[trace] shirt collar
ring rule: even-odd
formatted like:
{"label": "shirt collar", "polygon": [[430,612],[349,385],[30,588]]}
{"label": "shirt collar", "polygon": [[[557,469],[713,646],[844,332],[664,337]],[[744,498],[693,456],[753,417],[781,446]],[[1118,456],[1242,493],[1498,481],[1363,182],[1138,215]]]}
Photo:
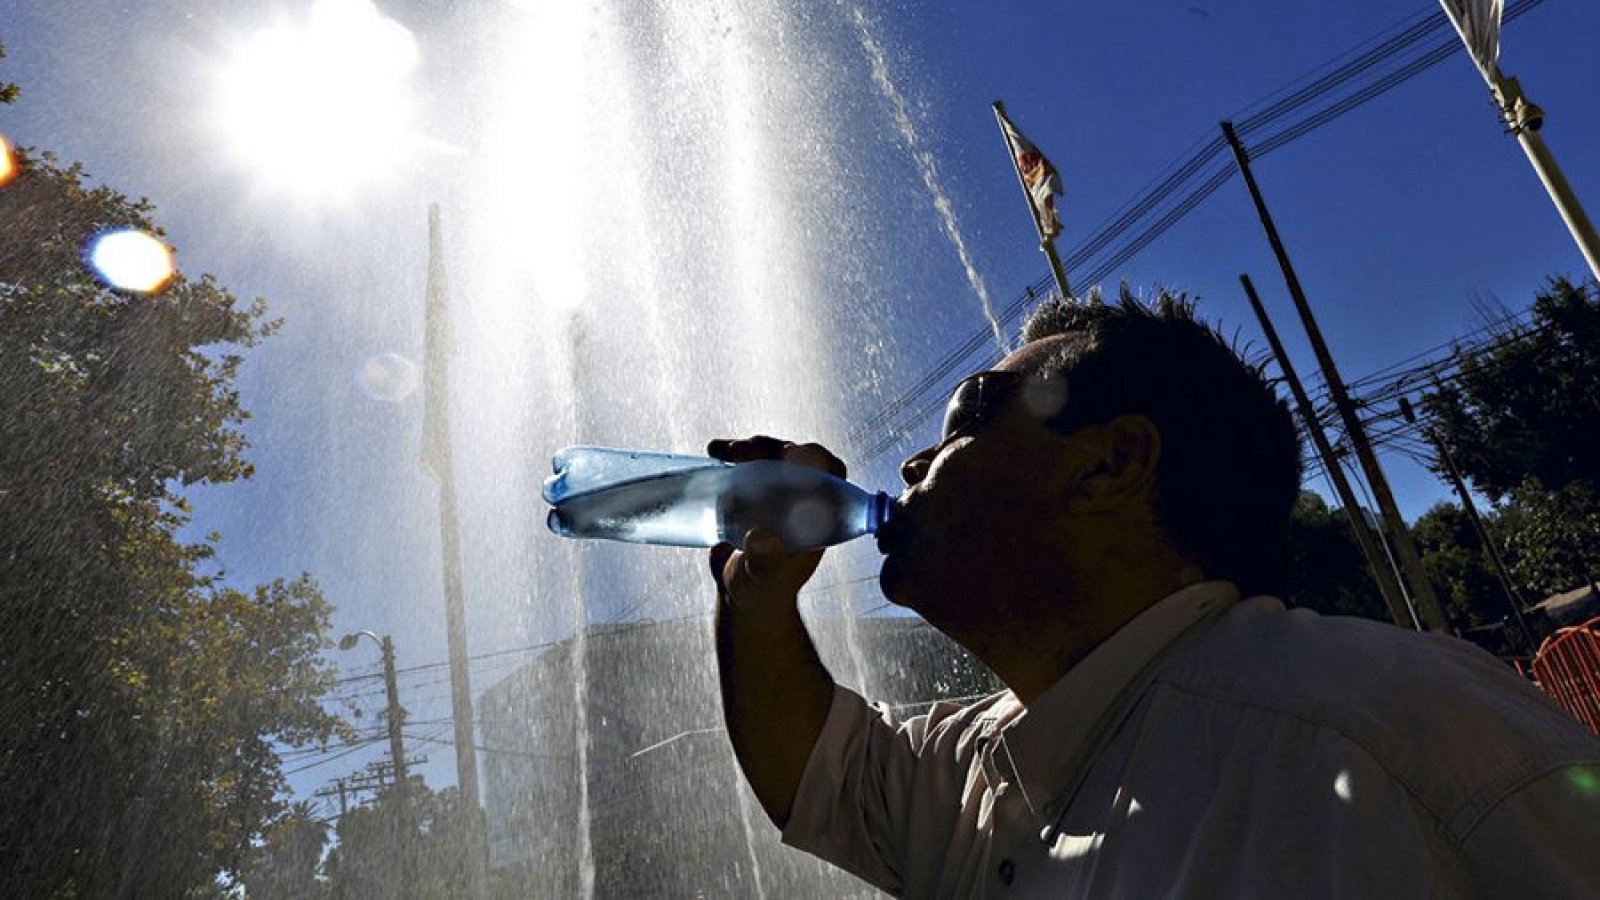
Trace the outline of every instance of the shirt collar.
{"label": "shirt collar", "polygon": [[1043,820],[1053,820],[1060,812],[1058,804],[1107,726],[1105,721],[1123,695],[1144,679],[1139,678],[1185,634],[1239,600],[1237,587],[1226,581],[1209,581],[1187,586],[1148,607],[1102,642],[1033,703],[1004,718],[997,752],[1005,757],[1029,807]]}

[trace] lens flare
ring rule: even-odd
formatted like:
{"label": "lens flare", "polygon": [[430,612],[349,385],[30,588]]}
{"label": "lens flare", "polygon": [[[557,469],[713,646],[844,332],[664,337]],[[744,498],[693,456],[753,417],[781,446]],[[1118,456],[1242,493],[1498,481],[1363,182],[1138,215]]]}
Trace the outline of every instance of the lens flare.
{"label": "lens flare", "polygon": [[4,136],[0,134],[0,186],[4,185],[14,178],[18,168],[15,162],[11,145]]}
{"label": "lens flare", "polygon": [[101,279],[114,288],[143,293],[152,293],[164,287],[175,273],[173,257],[170,250],[160,240],[141,230],[132,227],[102,232],[91,240],[87,253],[88,263]]}
{"label": "lens flare", "polygon": [[235,49],[221,76],[219,122],[241,157],[271,185],[317,194],[348,190],[393,173],[414,143],[408,79],[421,57],[414,35],[401,24],[383,15],[370,0],[317,0],[305,21],[263,29]]}
{"label": "lens flare", "polygon": [[417,365],[398,353],[387,351],[368,358],[361,366],[356,374],[357,383],[366,395],[373,399],[388,403],[398,403],[413,395],[420,385],[420,373]]}
{"label": "lens flare", "polygon": [[1569,783],[1580,793],[1590,796],[1600,796],[1600,768],[1592,767],[1585,768],[1573,768],[1568,774]]}
{"label": "lens flare", "polygon": [[1347,770],[1342,770],[1337,774],[1333,784],[1334,794],[1344,803],[1350,803],[1353,797],[1352,778],[1351,773]]}

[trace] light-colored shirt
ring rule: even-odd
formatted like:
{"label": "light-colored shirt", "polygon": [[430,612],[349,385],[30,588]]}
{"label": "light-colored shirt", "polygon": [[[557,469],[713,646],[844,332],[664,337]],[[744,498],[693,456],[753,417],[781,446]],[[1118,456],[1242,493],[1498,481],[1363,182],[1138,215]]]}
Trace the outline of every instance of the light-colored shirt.
{"label": "light-colored shirt", "polygon": [[1468,643],[1357,619],[1325,617],[1262,596],[1239,602],[1232,584],[1208,582],[1183,589],[1146,610],[1111,636],[1026,709],[1007,691],[965,707],[945,703],[900,725],[847,689],[839,687],[795,797],[782,838],[889,892],[909,897],[1600,897],[1600,741],[1507,667]]}

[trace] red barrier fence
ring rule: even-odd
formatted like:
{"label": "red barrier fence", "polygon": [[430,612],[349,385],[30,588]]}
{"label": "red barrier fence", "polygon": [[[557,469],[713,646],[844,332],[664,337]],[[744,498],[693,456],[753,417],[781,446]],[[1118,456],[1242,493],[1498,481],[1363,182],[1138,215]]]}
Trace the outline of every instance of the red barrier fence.
{"label": "red barrier fence", "polygon": [[1561,629],[1542,643],[1531,665],[1533,674],[1540,687],[1572,715],[1600,736],[1600,616],[1579,625]]}

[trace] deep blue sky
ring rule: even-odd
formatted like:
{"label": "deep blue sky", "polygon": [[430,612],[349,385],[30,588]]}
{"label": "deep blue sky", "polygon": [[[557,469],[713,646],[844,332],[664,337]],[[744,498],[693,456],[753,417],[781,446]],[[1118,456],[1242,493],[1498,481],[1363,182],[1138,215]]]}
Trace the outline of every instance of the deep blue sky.
{"label": "deep blue sky", "polygon": [[[236,43],[273,19],[302,20],[309,3],[123,4],[0,0],[1,79],[22,84],[23,100],[0,111],[0,135],[84,162],[95,178],[154,201],[187,272],[212,272],[242,297],[266,296],[287,327],[253,354],[242,381],[256,480],[198,494],[197,529],[223,532],[221,559],[240,584],[310,570],[339,606],[335,629],[393,632],[405,667],[444,659],[432,483],[415,468],[421,394],[388,403],[359,390],[355,375],[373,355],[390,351],[420,362],[425,203],[439,199],[447,212],[452,272],[464,335],[455,396],[463,483],[472,651],[484,654],[561,636],[562,623],[517,611],[538,600],[541,569],[562,558],[538,526],[507,527],[537,514],[525,496],[556,446],[603,437],[695,451],[704,430],[789,428],[808,414],[767,418],[760,402],[709,401],[682,431],[544,423],[521,442],[493,437],[495,373],[517,370],[519,338],[496,339],[503,317],[473,303],[488,290],[483,233],[465,225],[493,191],[475,165],[499,134],[495,74],[512,70],[502,23],[525,13],[502,3],[379,2],[378,8],[414,33],[422,62],[410,82],[418,130],[471,150],[465,161],[435,154],[376,184],[351,186],[336,202],[270,185],[232,154],[215,122],[215,75]],[[1064,252],[1230,119],[1399,23],[1437,9],[1431,2],[1214,0],[965,3],[928,1],[860,5],[971,257],[999,308],[1046,271],[988,107],[997,98],[1063,172]],[[725,264],[725,247],[695,240],[696,136],[675,132],[678,104],[717,106],[717,85],[679,76],[695,58],[742,37],[751,54],[796,38],[758,30],[777,18],[817,53],[798,52],[781,85],[754,80],[755,95],[822,110],[814,122],[759,121],[789,202],[767,199],[780,241],[759,266],[783,256],[781,238],[848,240],[855,254],[824,253],[820,328],[837,358],[822,364],[827,392],[801,405],[841,410],[816,436],[837,442],[851,423],[895,396],[983,323],[977,301],[850,21],[851,3],[787,3],[785,17],[708,15],[703,29],[656,42],[626,2],[627,60],[584,46],[562,76],[521,86],[531,99],[580,89],[626,67],[637,84],[661,84],[637,117],[654,123],[592,163],[637,173],[664,217],[578,248],[628,270],[646,251],[710,271]],[[1522,309],[1548,274],[1584,275],[1583,262],[1464,54],[1458,55],[1260,161],[1256,172],[1346,378],[1358,378],[1478,328],[1478,300]],[[1314,369],[1242,184],[1236,178],[1106,280],[1195,291],[1208,315],[1260,343],[1236,276],[1251,273],[1304,375]],[[1506,27],[1501,64],[1548,113],[1544,135],[1580,198],[1600,205],[1600,7],[1577,0],[1548,0]],[[1445,488],[1403,456],[1384,458],[1408,518],[1447,496]],[[406,676],[406,704],[418,721],[440,721],[448,711],[442,668]],[[616,111],[600,104],[534,121],[543,141],[565,141],[573,114],[604,119]],[[595,393],[617,399],[640,393],[642,375],[616,364]],[[295,777],[304,791],[368,758],[358,753]],[[669,580],[698,597],[698,558],[685,555]],[[473,674],[479,689],[524,656],[484,661]],[[894,473],[887,457],[859,471],[860,480],[887,487]],[[434,747],[430,782],[453,782],[448,748]],[[644,329],[629,313],[600,314],[595,328]],[[854,554],[839,578],[870,575],[871,558]],[[871,584],[859,584],[853,609],[872,608]],[[315,146],[316,134],[290,133],[282,140]],[[730,146],[742,124],[722,122]],[[529,353],[549,336],[523,335]],[[528,570],[504,577],[510,559]]]}

